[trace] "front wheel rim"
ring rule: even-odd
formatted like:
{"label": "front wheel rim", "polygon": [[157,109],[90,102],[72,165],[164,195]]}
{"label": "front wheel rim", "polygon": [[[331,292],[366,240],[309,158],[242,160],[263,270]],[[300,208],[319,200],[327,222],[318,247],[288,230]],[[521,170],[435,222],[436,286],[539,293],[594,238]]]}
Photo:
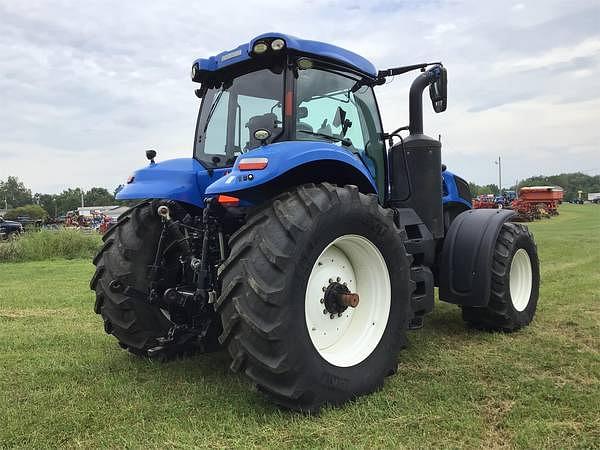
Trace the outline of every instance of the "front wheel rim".
{"label": "front wheel rim", "polygon": [[529,303],[532,289],[533,281],[531,261],[529,255],[525,249],[519,248],[513,256],[510,269],[510,294],[512,303],[515,309],[520,312],[525,310]]}
{"label": "front wheel rim", "polygon": [[[358,235],[343,235],[327,245],[315,262],[308,280],[305,298],[305,321],[312,344],[322,358],[334,366],[343,367],[353,366],[365,360],[377,347],[387,327],[391,305],[391,286],[388,268],[380,251],[370,240]],[[331,280],[345,283],[350,291],[359,294],[360,302],[356,308],[347,308],[343,313],[331,315],[322,302],[324,290]]]}

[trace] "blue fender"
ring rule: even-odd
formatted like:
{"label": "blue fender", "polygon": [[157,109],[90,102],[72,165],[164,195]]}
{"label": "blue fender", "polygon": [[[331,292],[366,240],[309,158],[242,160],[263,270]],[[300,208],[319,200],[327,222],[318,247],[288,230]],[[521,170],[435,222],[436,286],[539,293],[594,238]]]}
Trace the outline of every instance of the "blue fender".
{"label": "blue fender", "polygon": [[196,160],[192,158],[178,158],[149,165],[134,172],[132,182],[126,184],[116,197],[119,200],[154,198],[175,200],[191,204],[200,207],[204,206],[203,199],[207,186],[226,173],[227,169],[215,169],[210,173]]}
{"label": "blue fender", "polygon": [[[300,166],[312,163],[332,161],[338,164],[338,170],[344,170],[345,167],[357,173],[366,183],[372,187],[372,192],[377,192],[375,181],[365,165],[357,155],[332,143],[309,141],[286,141],[260,147],[238,157],[230,173],[210,184],[206,190],[206,196],[221,194],[235,193],[238,197],[243,198],[243,191],[248,191],[280,177],[284,177],[286,173]],[[268,158],[268,163],[265,169],[259,170],[239,170],[239,164],[246,158]]]}
{"label": "blue fender", "polygon": [[463,199],[460,195],[456,182],[455,178],[455,174],[447,170],[442,171],[442,176],[444,187],[445,187],[444,192],[442,199],[443,204],[452,203],[460,203],[466,206],[470,209],[472,208],[471,203]]}

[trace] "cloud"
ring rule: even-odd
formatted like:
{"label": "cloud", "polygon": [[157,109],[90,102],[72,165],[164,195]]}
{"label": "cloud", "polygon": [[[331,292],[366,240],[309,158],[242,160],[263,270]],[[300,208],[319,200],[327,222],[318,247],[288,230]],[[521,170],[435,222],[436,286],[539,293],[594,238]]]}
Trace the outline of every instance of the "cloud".
{"label": "cloud", "polygon": [[441,39],[445,37],[450,33],[454,31],[458,27],[453,23],[443,23],[435,25],[435,26],[431,33],[425,36],[425,39]]}
{"label": "cloud", "polygon": [[572,46],[551,48],[541,54],[513,60],[506,60],[495,63],[493,70],[500,74],[504,74],[515,71],[521,71],[541,69],[563,64],[570,63],[581,58],[588,58],[600,56],[600,37],[593,37],[582,41]]}
{"label": "cloud", "polygon": [[[159,159],[190,156],[198,104],[189,75],[192,60],[232,48],[265,31],[274,30],[340,45],[366,56],[380,69],[424,61],[443,60],[449,71],[449,105],[447,113],[436,115],[426,106],[425,129],[431,135],[443,134],[445,161],[458,173],[478,183],[494,182],[496,171],[491,161],[502,153],[507,179],[566,170],[585,170],[596,157],[600,131],[596,123],[600,106],[600,67],[598,22],[600,7],[585,1],[538,0],[519,3],[442,0],[429,1],[387,0],[368,2],[346,0],[265,2],[223,0],[210,9],[201,3],[178,1],[163,3],[117,0],[81,2],[63,0],[19,2],[0,0],[0,90],[2,97],[0,117],[0,179],[16,174],[37,192],[98,185],[112,189],[145,162],[144,149],[157,148]],[[386,130],[408,123],[408,89],[412,75],[405,75],[376,90]]]}

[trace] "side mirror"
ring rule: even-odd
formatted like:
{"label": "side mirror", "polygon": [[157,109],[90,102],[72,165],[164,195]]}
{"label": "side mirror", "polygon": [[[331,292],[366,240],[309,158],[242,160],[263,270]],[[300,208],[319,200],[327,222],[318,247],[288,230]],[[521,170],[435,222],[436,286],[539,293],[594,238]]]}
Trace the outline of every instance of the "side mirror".
{"label": "side mirror", "polygon": [[336,113],[333,120],[333,126],[337,127],[342,126],[342,136],[345,136],[346,132],[347,132],[348,128],[352,126],[352,122],[346,118],[347,112],[338,106]]}
{"label": "side mirror", "polygon": [[439,113],[445,111],[447,106],[447,72],[446,68],[439,66],[440,74],[437,80],[429,86],[429,90],[433,108],[436,113]]}
{"label": "side mirror", "polygon": [[333,126],[338,127],[342,125],[345,120],[346,116],[346,112],[340,107],[338,105],[333,121]]}

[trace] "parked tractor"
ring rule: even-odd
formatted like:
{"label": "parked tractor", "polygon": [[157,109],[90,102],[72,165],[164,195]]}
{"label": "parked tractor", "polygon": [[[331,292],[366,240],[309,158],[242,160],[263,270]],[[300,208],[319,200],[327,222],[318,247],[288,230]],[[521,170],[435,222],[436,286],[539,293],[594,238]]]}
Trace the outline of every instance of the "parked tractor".
{"label": "parked tractor", "polygon": [[[143,199],[104,234],[104,246],[94,260],[96,270],[90,285],[96,293],[95,311],[103,317],[105,330],[116,338],[122,348],[138,355],[162,358],[193,351],[211,351],[225,346],[231,356],[231,370],[242,372],[278,405],[301,411],[317,411],[325,404],[336,405],[379,389],[396,368],[398,352],[406,345],[407,329],[422,327],[424,315],[434,309],[434,287],[438,285],[440,299],[460,306],[465,322],[477,328],[512,332],[532,322],[538,301],[539,265],[534,238],[524,225],[511,223],[512,210],[472,210],[468,184],[441,165],[441,142],[423,134],[422,92],[427,88],[435,113],[446,110],[447,71],[441,63],[424,63],[378,71],[367,59],[337,46],[270,32],[227,52],[193,62],[192,76],[200,102],[192,157],[156,162],[156,151],[146,151],[150,164],[134,173],[117,196],[120,200]],[[409,125],[384,133],[374,90],[390,77],[420,69],[409,90]]]}

